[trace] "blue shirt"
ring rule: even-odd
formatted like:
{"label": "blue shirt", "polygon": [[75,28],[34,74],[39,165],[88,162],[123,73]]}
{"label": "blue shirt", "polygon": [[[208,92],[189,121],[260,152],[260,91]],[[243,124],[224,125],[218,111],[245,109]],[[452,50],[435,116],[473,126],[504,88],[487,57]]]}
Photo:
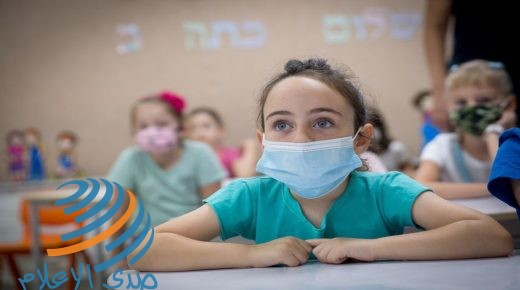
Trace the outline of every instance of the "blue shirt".
{"label": "blue shirt", "polygon": [[319,228],[315,226],[306,218],[299,204],[294,198],[285,184],[269,177],[259,177],[234,181],[203,201],[212,207],[218,217],[221,231],[220,235],[223,240],[239,235],[254,240],[258,243],[268,242],[281,237],[292,236],[302,239],[344,237],[373,239],[403,233],[403,229],[408,226],[415,226],[412,216],[412,210],[415,200],[421,193],[430,190],[402,173],[394,172],[384,174],[354,171],[350,175],[347,187],[342,195],[335,200],[324,217]]}
{"label": "blue shirt", "polygon": [[520,217],[520,206],[514,195],[511,184],[511,179],[520,179],[520,128],[512,128],[502,133],[499,139],[499,147],[491,171],[488,184],[488,190],[495,196],[511,206],[516,208],[519,219]]}

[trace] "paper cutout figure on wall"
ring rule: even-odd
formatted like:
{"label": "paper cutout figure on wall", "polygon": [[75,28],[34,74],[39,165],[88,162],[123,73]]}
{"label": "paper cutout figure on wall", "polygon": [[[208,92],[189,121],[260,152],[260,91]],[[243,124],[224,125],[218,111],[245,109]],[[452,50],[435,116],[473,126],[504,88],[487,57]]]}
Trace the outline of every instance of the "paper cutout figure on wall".
{"label": "paper cutout figure on wall", "polygon": [[25,130],[25,137],[28,165],[27,180],[42,180],[46,178],[45,169],[44,150],[40,132],[34,128],[30,128]]}
{"label": "paper cutout figure on wall", "polygon": [[58,151],[58,155],[56,175],[58,178],[77,177],[80,171],[77,162],[77,156],[76,147],[78,142],[78,138],[76,134],[70,131],[62,131],[57,135],[56,139]]}
{"label": "paper cutout figure on wall", "polygon": [[26,172],[25,161],[25,152],[24,135],[22,131],[18,130],[12,130],[7,133],[6,138],[7,148],[6,148],[8,159],[8,165],[9,179],[13,181],[21,181],[25,179]]}

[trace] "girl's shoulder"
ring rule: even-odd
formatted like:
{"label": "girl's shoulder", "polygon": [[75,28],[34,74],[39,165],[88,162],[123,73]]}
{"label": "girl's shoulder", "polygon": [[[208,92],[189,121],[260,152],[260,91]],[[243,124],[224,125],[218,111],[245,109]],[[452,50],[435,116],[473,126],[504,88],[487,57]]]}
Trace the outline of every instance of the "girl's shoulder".
{"label": "girl's shoulder", "polygon": [[518,128],[512,128],[505,131],[500,135],[500,143],[510,139],[516,139],[517,142],[520,141],[520,128],[516,127]]}
{"label": "girl's shoulder", "polygon": [[456,142],[458,141],[458,137],[456,133],[440,133],[429,143],[436,144],[448,144],[455,141]]}
{"label": "girl's shoulder", "polygon": [[192,140],[185,140],[187,139],[183,140],[183,147],[184,151],[188,154],[213,153],[213,151],[211,147],[207,144],[203,142]]}
{"label": "girl's shoulder", "polygon": [[415,187],[423,187],[421,184],[409,176],[401,172],[397,171],[391,171],[382,173],[378,172],[360,171],[355,171],[351,173],[349,183],[349,187],[351,184],[355,186],[357,190],[374,192],[381,188],[394,187],[406,187],[410,186]]}
{"label": "girl's shoulder", "polygon": [[122,150],[118,157],[121,159],[134,159],[147,154],[147,153],[137,146],[131,146]]}

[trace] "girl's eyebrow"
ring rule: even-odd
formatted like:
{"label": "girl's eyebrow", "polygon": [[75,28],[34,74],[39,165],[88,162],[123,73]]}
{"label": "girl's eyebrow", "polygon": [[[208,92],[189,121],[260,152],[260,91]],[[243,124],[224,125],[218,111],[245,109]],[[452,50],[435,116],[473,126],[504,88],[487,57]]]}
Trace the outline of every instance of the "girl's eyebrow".
{"label": "girl's eyebrow", "polygon": [[340,112],[330,108],[318,107],[320,108],[315,108],[309,111],[309,114],[314,114],[323,112],[327,112],[332,113],[337,115],[342,116],[342,112],[341,114]]}
{"label": "girl's eyebrow", "polygon": [[285,110],[278,110],[280,111],[275,111],[266,116],[266,120],[273,116],[278,115],[292,115],[294,114],[290,112]]}

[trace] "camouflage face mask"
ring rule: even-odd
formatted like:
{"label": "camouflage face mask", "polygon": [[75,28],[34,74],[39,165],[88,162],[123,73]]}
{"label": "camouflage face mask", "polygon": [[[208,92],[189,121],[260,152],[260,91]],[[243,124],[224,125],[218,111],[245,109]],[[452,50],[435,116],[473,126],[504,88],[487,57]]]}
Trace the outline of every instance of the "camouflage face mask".
{"label": "camouflage face mask", "polygon": [[503,107],[497,104],[485,105],[480,105],[469,107],[463,107],[455,110],[451,112],[450,119],[451,123],[457,128],[461,129],[464,132],[474,135],[481,135],[487,126],[494,123],[499,120],[501,116],[503,111]]}

